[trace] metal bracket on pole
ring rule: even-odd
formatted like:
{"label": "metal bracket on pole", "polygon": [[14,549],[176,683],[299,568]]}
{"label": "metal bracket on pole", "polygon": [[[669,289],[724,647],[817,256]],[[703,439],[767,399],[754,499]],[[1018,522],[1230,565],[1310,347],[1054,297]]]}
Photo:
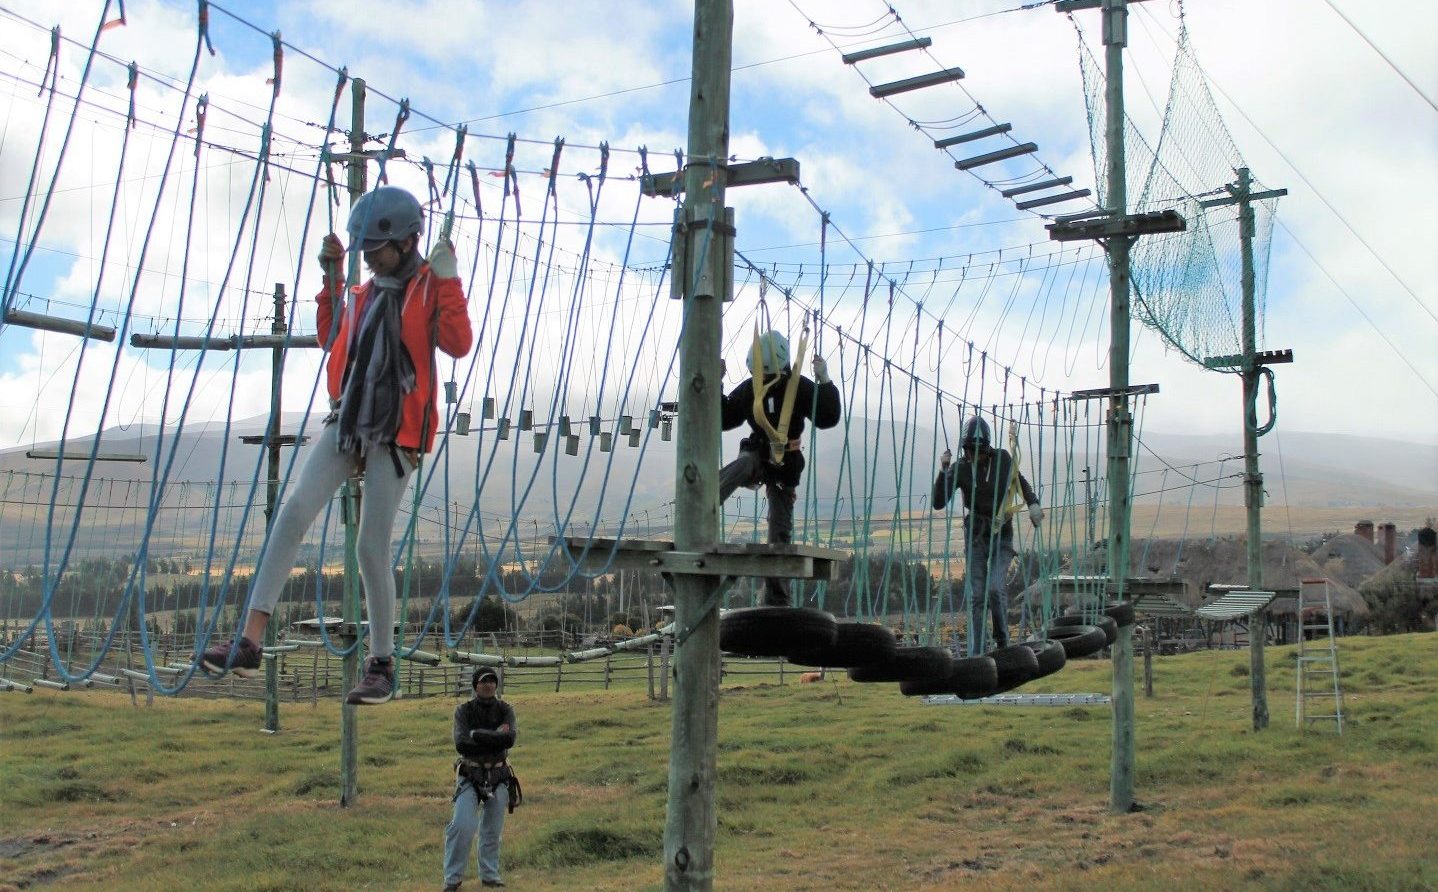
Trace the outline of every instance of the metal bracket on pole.
{"label": "metal bracket on pole", "polygon": [[[763,157],[754,161],[735,164],[722,163],[715,165],[725,171],[727,187],[753,185],[778,182],[799,183],[800,164],[795,158],[781,158]],[[646,174],[640,177],[640,187],[643,194],[650,197],[670,197],[680,194],[684,191],[682,171],[654,174]]]}

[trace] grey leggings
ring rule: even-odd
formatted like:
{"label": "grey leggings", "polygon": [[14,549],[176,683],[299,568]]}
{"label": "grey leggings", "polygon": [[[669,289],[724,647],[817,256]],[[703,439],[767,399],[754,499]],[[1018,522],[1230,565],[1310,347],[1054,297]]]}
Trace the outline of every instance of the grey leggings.
{"label": "grey leggings", "polygon": [[[343,482],[357,470],[358,457],[338,451],[338,424],[324,426],[276,518],[267,548],[252,583],[250,609],[272,615],[283,587],[295,564],[301,542],[315,519]],[[370,655],[384,658],[393,654],[395,597],[391,538],[395,518],[412,469],[402,458],[403,476],[398,475],[387,451],[374,451],[366,463],[357,542],[358,563],[365,593],[370,632]]]}

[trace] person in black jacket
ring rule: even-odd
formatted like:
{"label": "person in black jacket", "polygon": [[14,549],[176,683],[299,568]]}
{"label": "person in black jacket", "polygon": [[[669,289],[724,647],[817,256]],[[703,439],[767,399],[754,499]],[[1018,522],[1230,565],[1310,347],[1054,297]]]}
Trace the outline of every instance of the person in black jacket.
{"label": "person in black jacket", "polygon": [[[1009,566],[1014,556],[1013,525],[1006,511],[1015,461],[1006,449],[991,447],[989,426],[981,417],[973,416],[966,420],[961,439],[962,459],[953,466],[951,452],[947,448],[941,457],[941,468],[934,484],[931,501],[934,510],[944,509],[957,489],[967,512],[964,522],[965,542],[965,580],[969,603],[968,657],[978,656],[986,652],[985,613],[991,615],[995,647],[1008,645],[1008,605],[1006,581]],[[1017,477],[1032,525],[1037,528],[1044,516],[1033,488],[1020,471]]]}
{"label": "person in black jacket", "polygon": [[507,761],[509,750],[517,739],[517,721],[512,706],[496,696],[500,676],[493,667],[480,667],[471,675],[475,697],[456,708],[453,721],[453,741],[460,758],[456,762],[456,782],[453,815],[446,828],[444,875],[446,892],[458,891],[467,868],[469,854],[475,835],[479,834],[478,857],[481,886],[504,887],[500,872],[500,844],[506,812],[510,808],[512,772]]}
{"label": "person in black jacket", "polygon": [[[811,420],[819,430],[836,426],[841,418],[841,400],[837,386],[830,380],[825,361],[816,354],[813,364],[816,381],[799,374],[794,381],[787,340],[779,332],[769,331],[757,337],[750,361],[750,375],[722,399],[722,428],[727,431],[748,423],[751,432],[741,441],[740,455],[720,471],[720,504],[738,488],[765,486],[768,505],[769,543],[784,544],[792,542],[793,510],[805,463],[801,449],[805,420]],[[765,605],[787,606],[790,599],[781,581],[771,578],[766,581]],[[759,396],[756,406],[756,385]]]}

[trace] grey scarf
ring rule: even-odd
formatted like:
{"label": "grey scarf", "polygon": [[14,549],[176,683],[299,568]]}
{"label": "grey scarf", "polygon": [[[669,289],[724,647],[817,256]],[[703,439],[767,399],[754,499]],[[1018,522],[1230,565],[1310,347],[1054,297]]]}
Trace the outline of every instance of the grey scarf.
{"label": "grey scarf", "polygon": [[412,251],[393,276],[375,276],[359,327],[351,330],[347,364],[338,413],[339,430],[338,447],[340,451],[365,457],[373,446],[393,446],[400,427],[404,396],[414,389],[416,382],[414,364],[401,339],[401,312],[407,286],[420,266],[419,252]]}

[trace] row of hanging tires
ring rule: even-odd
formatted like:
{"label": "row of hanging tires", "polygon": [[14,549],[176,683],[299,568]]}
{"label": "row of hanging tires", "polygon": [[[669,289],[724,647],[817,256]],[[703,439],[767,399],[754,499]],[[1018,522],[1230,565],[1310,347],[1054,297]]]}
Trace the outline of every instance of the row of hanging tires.
{"label": "row of hanging tires", "polygon": [[797,665],[846,669],[852,681],[864,683],[897,683],[904,696],[955,695],[970,700],[1006,692],[1061,670],[1068,660],[1094,655],[1115,641],[1119,627],[1134,624],[1134,609],[1129,601],[1110,605],[1097,614],[1057,616],[1048,623],[1046,637],[1003,647],[977,657],[957,658],[944,648],[928,646],[899,647],[892,632],[882,626],[868,623],[836,621],[832,614],[812,608],[760,607],[732,610],[721,618],[720,646],[725,652],[754,657],[782,657]]}

